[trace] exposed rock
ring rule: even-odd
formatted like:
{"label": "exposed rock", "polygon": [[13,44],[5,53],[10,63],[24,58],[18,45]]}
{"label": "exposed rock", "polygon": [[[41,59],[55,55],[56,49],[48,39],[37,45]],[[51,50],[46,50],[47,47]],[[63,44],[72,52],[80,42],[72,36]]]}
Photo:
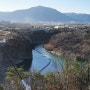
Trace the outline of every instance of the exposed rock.
{"label": "exposed rock", "polygon": [[[32,63],[32,46],[30,42],[26,40],[24,40],[20,38],[17,39],[17,38],[13,39],[12,39],[7,42],[4,46],[0,47],[0,82],[2,82],[4,80],[5,76],[6,69],[10,66],[12,66],[9,60],[10,60],[15,64],[17,64],[22,62],[26,62],[27,64],[27,65]],[[23,64],[19,64],[21,65]]]}

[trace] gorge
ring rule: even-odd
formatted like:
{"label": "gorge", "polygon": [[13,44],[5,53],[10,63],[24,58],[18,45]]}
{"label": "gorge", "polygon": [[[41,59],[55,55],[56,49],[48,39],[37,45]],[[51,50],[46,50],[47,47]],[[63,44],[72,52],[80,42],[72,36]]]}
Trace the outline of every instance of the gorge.
{"label": "gorge", "polygon": [[32,62],[32,51],[35,47],[36,46],[40,44],[43,44],[48,42],[51,37],[54,33],[55,32],[47,32],[42,30],[36,31],[18,31],[14,29],[13,30],[13,32],[11,32],[12,30],[10,31],[11,33],[7,36],[8,38],[5,44],[3,45],[1,45],[0,50],[0,77],[3,77],[1,78],[0,79],[0,81],[4,81],[3,80],[5,76],[6,69],[11,66],[12,66],[10,63],[9,58],[12,62],[13,63],[18,67],[22,67],[21,66],[27,71],[31,66]]}
{"label": "gorge", "polygon": [[[67,54],[71,56],[72,55],[78,59],[78,58],[85,61],[85,60],[89,61],[89,55],[88,55],[90,51],[89,44],[90,46],[90,33],[89,28],[87,29],[84,28],[80,29],[75,29],[63,28],[65,29],[61,29],[50,31],[45,31],[41,30],[37,31],[15,31],[13,28],[13,32],[14,31],[12,35],[9,39],[5,45],[0,47],[0,77],[2,77],[0,80],[1,82],[4,79],[6,70],[9,66],[13,66],[9,63],[8,59],[13,60],[11,61],[19,67],[22,66],[27,70],[32,66],[33,61],[32,61],[34,57],[32,56],[32,50],[34,50],[37,45],[44,44],[47,44],[43,46],[45,47],[45,50],[46,49],[51,52],[54,52],[54,54],[57,54],[58,51],[59,55],[63,55],[62,56],[68,55]],[[40,46],[39,50],[43,48]],[[38,60],[38,64],[39,62],[41,60]],[[46,59],[46,63],[48,62]],[[37,56],[36,58],[38,59]],[[45,51],[44,52],[45,54]]]}

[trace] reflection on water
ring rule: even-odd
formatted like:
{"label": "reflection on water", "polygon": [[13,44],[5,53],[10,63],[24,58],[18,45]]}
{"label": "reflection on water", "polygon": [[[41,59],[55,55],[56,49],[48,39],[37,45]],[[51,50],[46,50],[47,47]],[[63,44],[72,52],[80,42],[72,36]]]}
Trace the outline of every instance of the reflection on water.
{"label": "reflection on water", "polygon": [[32,65],[30,70],[33,71],[37,71],[41,70],[44,66],[48,64],[49,60],[48,58],[42,56],[42,54],[46,55],[51,58],[51,62],[48,67],[43,70],[42,73],[46,73],[47,72],[52,71],[52,72],[59,69],[60,70],[61,70],[62,60],[61,58],[57,56],[47,52],[43,47],[43,45],[40,45],[35,48],[35,49],[42,53],[43,54],[38,53],[37,51],[33,50],[33,56]]}

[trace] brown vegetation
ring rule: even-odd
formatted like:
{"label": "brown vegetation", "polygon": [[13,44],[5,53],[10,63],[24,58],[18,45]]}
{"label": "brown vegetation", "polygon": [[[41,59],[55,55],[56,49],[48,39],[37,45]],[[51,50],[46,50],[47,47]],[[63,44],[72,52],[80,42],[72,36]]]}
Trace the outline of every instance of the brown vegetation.
{"label": "brown vegetation", "polygon": [[[55,67],[56,71],[54,72],[49,72],[45,74],[44,75],[38,72],[31,73],[27,72],[24,72],[22,68],[18,68],[18,70],[22,77],[27,81],[30,86],[31,86],[32,90],[89,90],[90,84],[90,63],[86,62],[79,62],[75,59],[70,60],[71,58],[67,56],[64,59],[64,61],[62,67],[62,71],[58,70],[60,69]],[[25,90],[25,88],[20,81],[20,79],[19,79],[17,74],[14,69],[15,68],[9,68],[7,71],[7,75],[5,83],[3,84],[4,90]]]}
{"label": "brown vegetation", "polygon": [[88,29],[78,30],[74,30],[71,32],[62,32],[53,36],[50,40],[48,44],[46,45],[45,46],[46,49],[50,51],[56,52],[57,54],[57,52],[63,55],[67,54],[65,53],[74,54],[76,58],[77,57],[81,57],[87,59],[89,59],[90,49],[90,28]]}

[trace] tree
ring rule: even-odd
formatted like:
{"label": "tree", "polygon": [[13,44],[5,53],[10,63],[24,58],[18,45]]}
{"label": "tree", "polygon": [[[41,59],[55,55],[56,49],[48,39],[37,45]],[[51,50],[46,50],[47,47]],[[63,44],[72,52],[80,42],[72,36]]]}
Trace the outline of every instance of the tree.
{"label": "tree", "polygon": [[3,86],[1,84],[0,86],[0,90],[3,90]]}
{"label": "tree", "polygon": [[[7,76],[6,77],[5,88],[4,86],[5,90],[25,90],[23,85],[22,85],[21,81],[16,72],[14,69],[15,68],[8,68],[6,74]],[[18,71],[23,78],[27,78],[28,77],[28,73],[27,72],[23,72],[25,71],[21,68],[17,68]]]}

